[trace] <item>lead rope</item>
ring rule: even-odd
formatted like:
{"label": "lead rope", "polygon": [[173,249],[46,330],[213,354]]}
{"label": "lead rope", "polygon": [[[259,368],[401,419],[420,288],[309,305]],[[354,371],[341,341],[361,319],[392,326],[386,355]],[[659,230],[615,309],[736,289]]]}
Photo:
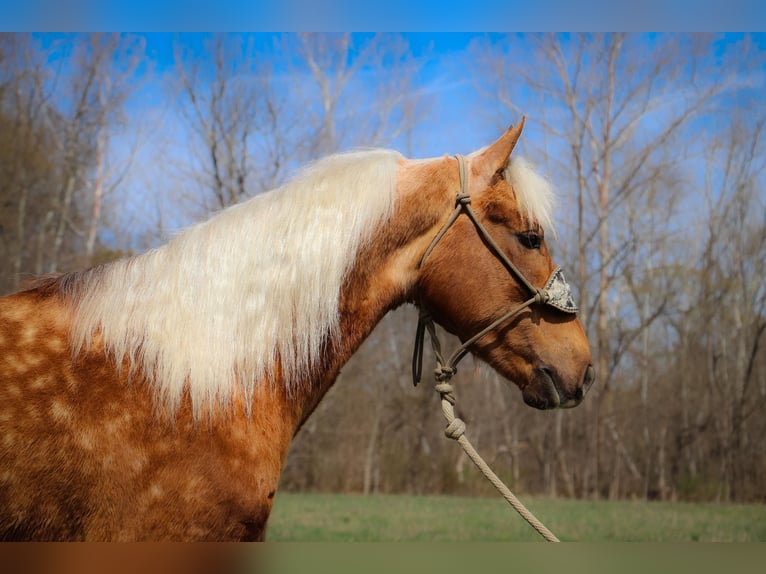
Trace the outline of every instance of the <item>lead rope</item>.
{"label": "lead rope", "polygon": [[464,343],[445,362],[442,356],[441,347],[433,321],[422,307],[417,327],[412,366],[413,382],[417,385],[421,377],[425,332],[428,330],[437,364],[435,371],[436,391],[440,394],[442,411],[448,423],[444,433],[447,437],[457,441],[471,460],[507,501],[547,542],[561,541],[527,509],[492,470],[475,449],[465,435],[466,424],[454,414],[455,399],[454,390],[449,381],[456,372],[456,365],[467,353],[470,346],[487,333],[533,303],[546,303],[550,300],[548,290],[535,288],[507,257],[503,253],[470,208],[471,197],[467,192],[467,176],[464,159],[459,154],[456,158],[459,166],[460,190],[456,198],[456,206],[452,214],[428,247],[420,262],[421,267],[436,245],[461,213],[465,212],[469,217],[482,237],[512,275],[516,277],[532,294],[531,298],[514,309],[507,313]]}
{"label": "lead rope", "polygon": [[[428,329],[437,364],[434,374],[436,382],[435,389],[440,395],[442,412],[448,424],[445,430],[445,436],[457,441],[471,460],[513,508],[548,542],[561,542],[558,538],[524,506],[521,502],[492,470],[473,446],[465,435],[466,427],[465,422],[454,414],[454,406],[456,402],[453,386],[449,382],[456,371],[452,363],[445,364],[442,357],[440,344],[435,332],[434,322],[428,318],[422,316],[419,323],[418,344],[421,353],[426,328]],[[422,354],[419,362],[422,363]]]}

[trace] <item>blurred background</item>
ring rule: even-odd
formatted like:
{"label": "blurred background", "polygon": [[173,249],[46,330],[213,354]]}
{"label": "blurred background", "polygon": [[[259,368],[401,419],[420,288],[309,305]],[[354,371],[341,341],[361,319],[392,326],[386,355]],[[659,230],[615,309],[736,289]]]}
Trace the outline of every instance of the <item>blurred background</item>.
{"label": "blurred background", "polygon": [[[528,116],[519,150],[552,182],[559,198],[551,250],[575,289],[599,377],[585,403],[571,411],[539,412],[523,405],[517,388],[478,363],[465,360],[455,380],[459,407],[473,444],[516,492],[568,498],[764,502],[766,478],[766,351],[766,156],[764,152],[766,116],[766,35],[594,34],[4,34],[0,34],[0,293],[11,293],[29,276],[99,264],[159,245],[181,228],[226,207],[280,185],[302,165],[330,153],[360,147],[391,147],[412,158],[471,152],[492,142],[507,126]],[[438,397],[427,381],[413,389],[408,370],[417,313],[408,307],[387,316],[356,355],[296,438],[280,485],[281,491],[482,495],[491,489],[454,444],[443,437]]]}

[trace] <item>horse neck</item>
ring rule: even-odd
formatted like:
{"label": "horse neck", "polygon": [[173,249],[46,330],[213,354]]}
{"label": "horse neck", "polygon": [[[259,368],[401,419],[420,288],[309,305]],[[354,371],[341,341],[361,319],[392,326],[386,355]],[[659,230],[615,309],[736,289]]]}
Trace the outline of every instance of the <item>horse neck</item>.
{"label": "horse neck", "polygon": [[436,232],[450,214],[457,180],[457,169],[450,170],[448,157],[425,161],[401,160],[397,178],[397,201],[394,215],[375,230],[371,239],[360,251],[346,278],[339,297],[340,328],[338,338],[331,341],[321,365],[317,365],[314,389],[305,399],[301,424],[305,420],[334,382],[341,368],[352,356],[386,313],[406,302],[414,302],[421,258]]}

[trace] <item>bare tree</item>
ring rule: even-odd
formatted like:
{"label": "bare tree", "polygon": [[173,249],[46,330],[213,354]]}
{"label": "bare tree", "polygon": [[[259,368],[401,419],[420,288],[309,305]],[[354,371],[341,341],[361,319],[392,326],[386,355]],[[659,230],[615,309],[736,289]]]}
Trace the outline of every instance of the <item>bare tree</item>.
{"label": "bare tree", "polygon": [[55,176],[55,164],[53,160],[53,133],[46,129],[44,118],[50,92],[45,87],[46,72],[44,58],[29,35],[13,34],[1,34],[0,39],[0,156],[0,254],[7,274],[0,277],[0,292],[16,289],[22,273],[30,271],[30,261],[33,257],[34,245],[31,239],[42,215],[48,198],[47,192]]}
{"label": "bare tree", "polygon": [[[197,159],[197,167],[192,169],[190,175],[205,192],[212,192],[212,201],[203,201],[203,210],[207,211],[226,207],[265,189],[281,179],[287,159],[282,132],[287,130],[281,104],[272,87],[270,65],[258,52],[253,41],[237,36],[215,34],[205,43],[206,57],[193,56],[178,42],[176,48],[176,65],[178,88],[178,110],[194,139],[190,146]],[[267,154],[255,154],[256,139]]]}
{"label": "bare tree", "polygon": [[91,207],[86,229],[85,257],[91,262],[96,250],[99,228],[103,221],[104,202],[123,184],[134,161],[137,152],[142,143],[140,136],[136,136],[132,142],[124,144],[130,148],[124,158],[118,161],[113,160],[110,152],[111,142],[114,132],[126,124],[124,106],[137,87],[136,75],[138,66],[145,63],[143,40],[135,37],[115,34],[102,35],[96,34],[87,39],[91,50],[80,54],[82,69],[95,68],[93,103],[95,108],[93,120],[94,142],[94,164],[92,173],[87,183],[91,198]]}
{"label": "bare tree", "polygon": [[411,133],[420,120],[426,100],[421,91],[415,88],[414,80],[422,65],[411,56],[408,43],[400,36],[380,34],[360,41],[349,33],[343,34],[300,34],[297,52],[299,59],[298,66],[306,64],[314,84],[300,88],[302,98],[306,100],[307,121],[315,135],[307,139],[308,155],[314,157],[359,145],[370,146],[389,145],[401,137],[406,138],[405,147],[411,148]]}
{"label": "bare tree", "polygon": [[2,80],[0,93],[9,146],[3,160],[6,170],[2,195],[8,198],[2,209],[15,209],[13,231],[3,240],[12,261],[10,279],[4,287],[14,289],[23,273],[40,273],[92,262],[95,258],[104,210],[103,201],[121,182],[127,171],[127,165],[115,166],[110,160],[110,136],[123,121],[123,108],[135,84],[135,72],[142,55],[142,42],[129,36],[100,34],[65,36],[44,47],[34,36],[3,35],[0,62]]}
{"label": "bare tree", "polygon": [[104,198],[120,184],[125,172],[125,166],[115,174],[108,169],[109,141],[112,130],[123,121],[123,108],[134,87],[135,74],[142,57],[143,43],[140,39],[120,34],[91,34],[66,38],[55,45],[54,49],[63,54],[72,54],[67,61],[68,69],[60,68],[54,80],[53,89],[60,91],[58,105],[47,109],[47,121],[58,136],[56,141],[57,155],[61,172],[60,185],[38,235],[38,260],[34,272],[57,271],[62,265],[62,249],[71,236],[83,243],[86,262],[94,257],[98,231],[102,221]]}
{"label": "bare tree", "polygon": [[[588,456],[592,480],[587,488],[592,494],[617,493],[616,479],[623,464],[635,481],[647,482],[619,427],[625,413],[615,405],[613,391],[619,368],[629,366],[637,346],[646,345],[653,325],[665,312],[672,292],[663,272],[676,262],[664,258],[674,237],[662,230],[669,229],[679,199],[683,142],[690,137],[692,125],[723,94],[737,85],[736,71],[711,73],[701,65],[688,66],[687,61],[705,61],[714,46],[708,37],[662,36],[649,42],[627,34],[581,34],[568,37],[548,35],[525,38],[534,48],[534,65],[515,64],[502,49],[494,49],[484,60],[484,72],[490,75],[498,99],[513,112],[519,107],[520,89],[532,90],[540,106],[531,117],[546,128],[546,139],[535,150],[547,164],[565,198],[573,198],[574,228],[566,229],[567,239],[560,247],[575,246],[574,251],[563,254],[566,260],[576,262],[575,276],[580,296],[582,316],[593,342],[598,381],[595,396],[584,408],[589,411],[591,451]],[[642,405],[648,405],[648,379],[642,379]],[[643,428],[647,441],[652,439],[647,419]],[[631,377],[619,376],[627,384]]]}
{"label": "bare tree", "polygon": [[766,269],[766,209],[761,191],[766,173],[764,146],[765,115],[755,116],[748,114],[748,118],[734,118],[729,133],[712,141],[708,147],[708,162],[719,169],[709,170],[707,177],[709,216],[707,220],[707,234],[700,260],[699,304],[707,309],[703,335],[708,344],[712,359],[708,389],[712,393],[711,402],[717,406],[712,418],[722,456],[720,461],[718,498],[726,501],[739,498],[744,486],[747,469],[753,467],[752,441],[748,430],[749,422],[755,414],[761,412],[765,403],[762,347],[766,330],[766,291],[763,280]]}

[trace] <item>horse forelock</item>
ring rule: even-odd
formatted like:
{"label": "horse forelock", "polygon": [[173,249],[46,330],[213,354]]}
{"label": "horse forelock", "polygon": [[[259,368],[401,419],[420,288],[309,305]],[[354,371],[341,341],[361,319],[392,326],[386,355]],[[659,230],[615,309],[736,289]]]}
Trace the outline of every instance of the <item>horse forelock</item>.
{"label": "horse forelock", "polygon": [[255,385],[280,373],[289,393],[295,392],[321,357],[324,347],[338,334],[340,290],[358,252],[394,210],[397,162],[402,156],[393,151],[373,150],[334,155],[309,166],[288,184],[226,210],[207,221],[183,231],[162,248],[94,269],[64,276],[55,281],[76,307],[72,341],[77,352],[91,347],[96,335],[113,357],[146,375],[164,409],[175,411],[187,389],[196,413],[230,403],[235,395],[251,398]]}
{"label": "horse forelock", "polygon": [[529,162],[521,157],[511,156],[505,171],[506,178],[513,187],[522,216],[532,223],[536,222],[547,231],[554,232],[552,213],[555,199],[551,184],[533,168]]}

